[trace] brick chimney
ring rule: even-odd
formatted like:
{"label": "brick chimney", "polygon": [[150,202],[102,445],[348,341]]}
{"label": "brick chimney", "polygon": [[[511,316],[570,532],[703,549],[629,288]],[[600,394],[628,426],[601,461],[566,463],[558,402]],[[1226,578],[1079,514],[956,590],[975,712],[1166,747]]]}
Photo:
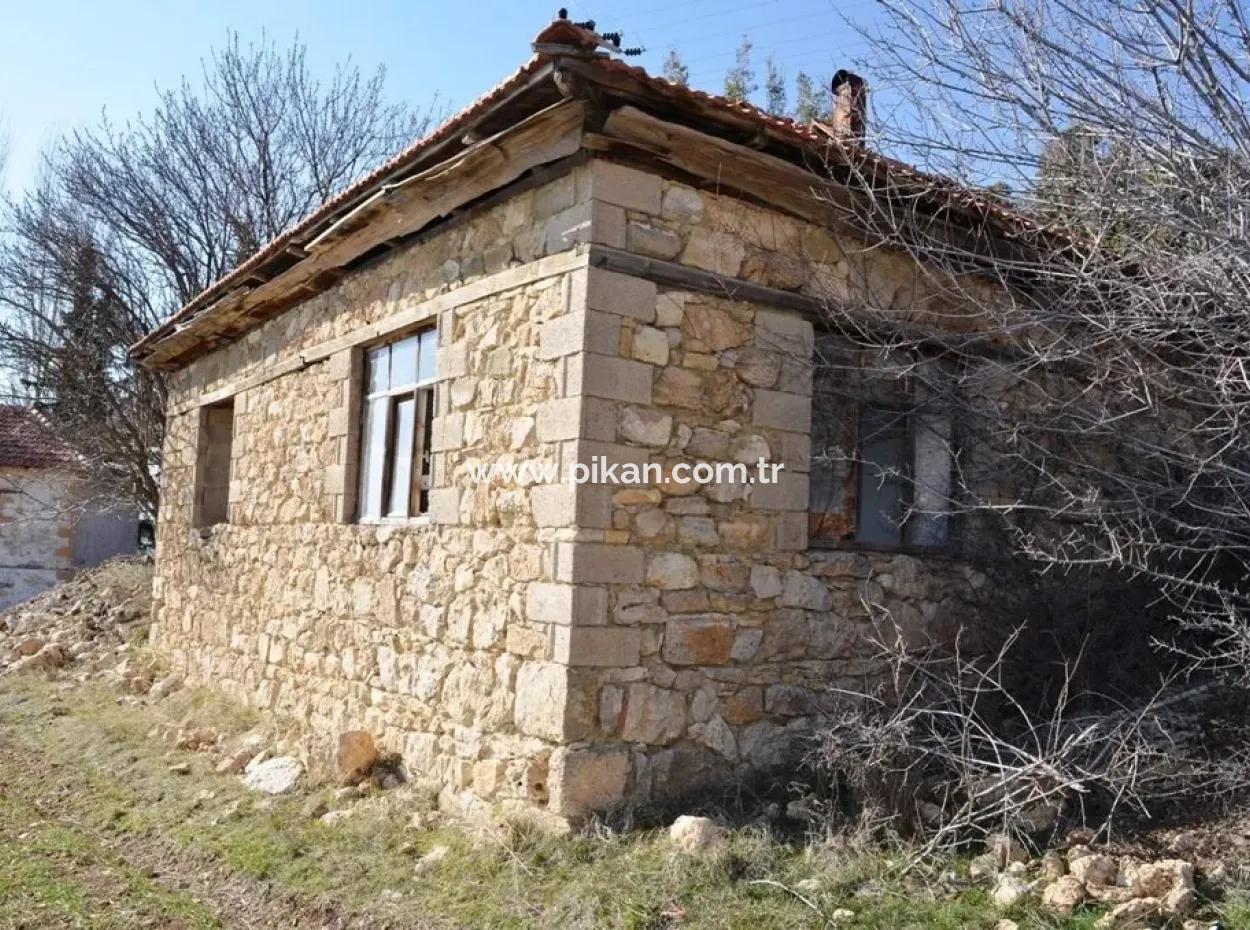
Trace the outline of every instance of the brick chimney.
{"label": "brick chimney", "polygon": [[864,136],[867,106],[868,88],[863,78],[844,69],[839,69],[832,78],[831,86],[834,98],[834,108],[831,126],[839,137],[856,142],[862,142]]}

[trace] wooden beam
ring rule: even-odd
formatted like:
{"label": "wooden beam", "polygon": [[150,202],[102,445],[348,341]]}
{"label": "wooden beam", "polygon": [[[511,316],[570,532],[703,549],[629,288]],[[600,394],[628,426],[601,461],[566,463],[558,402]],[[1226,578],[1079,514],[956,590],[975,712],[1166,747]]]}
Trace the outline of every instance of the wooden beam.
{"label": "wooden beam", "polygon": [[232,380],[211,390],[170,406],[169,414],[177,415],[230,397],[325,360],[339,351],[385,339],[424,321],[437,319],[442,313],[503,293],[587,267],[589,256],[582,246],[522,265],[514,266],[437,295],[372,323],[357,327],[346,333],[300,349],[264,369]]}
{"label": "wooden beam", "polygon": [[905,211],[906,217],[886,222],[901,227],[897,231],[903,240],[937,242],[966,256],[970,264],[992,267],[999,263],[1027,265],[1029,253],[1024,245],[958,225],[955,221],[916,210],[914,195],[885,188],[861,191],[768,153],[757,151],[685,126],[662,120],[631,106],[622,106],[607,118],[603,131],[607,144],[591,137],[589,143],[609,152],[614,144],[626,158],[630,152],[644,152],[662,165],[702,180],[701,187],[734,192],[819,225],[841,230],[865,239],[872,238],[873,219],[884,211]]}
{"label": "wooden beam", "polygon": [[810,320],[818,327],[828,327],[839,319],[848,319],[865,330],[885,336],[902,337],[909,343],[932,348],[958,346],[965,349],[975,347],[988,354],[1002,352],[1003,346],[993,333],[946,333],[890,319],[883,313],[865,305],[857,305],[834,299],[822,299],[758,284],[747,280],[689,267],[676,262],[657,259],[615,248],[597,244],[590,247],[589,266],[642,278],[658,284],[732,300],[791,310]]}
{"label": "wooden beam", "polygon": [[823,226],[836,226],[844,222],[839,210],[854,210],[855,204],[846,188],[778,157],[680,125],[659,119],[631,106],[623,106],[612,112],[604,123],[604,135],[620,140],[649,153],[655,159],[678,170],[700,178],[716,188],[740,192]]}
{"label": "wooden beam", "polygon": [[478,143],[453,158],[392,186],[384,195],[364,202],[339,225],[343,235],[324,234],[308,247],[309,256],[269,281],[255,286],[239,298],[233,291],[186,323],[174,334],[154,344],[144,363],[166,368],[185,357],[196,341],[243,324],[244,329],[325,288],[328,275],[340,274],[342,268],[378,246],[413,233],[499,187],[509,184],[530,170],[571,155],[580,150],[586,108],[583,101],[565,101],[542,110],[508,130]]}

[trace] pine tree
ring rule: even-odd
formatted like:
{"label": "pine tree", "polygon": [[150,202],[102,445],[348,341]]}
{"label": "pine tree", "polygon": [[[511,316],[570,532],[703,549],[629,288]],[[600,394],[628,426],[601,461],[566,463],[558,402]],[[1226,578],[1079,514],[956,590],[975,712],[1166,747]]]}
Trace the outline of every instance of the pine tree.
{"label": "pine tree", "polygon": [[662,73],[664,78],[673,83],[685,86],[689,80],[689,68],[683,62],[675,49],[670,49],[662,65]]}
{"label": "pine tree", "polygon": [[765,91],[766,95],[766,111],[778,116],[786,114],[786,107],[787,95],[785,77],[771,54],[766,61]]}
{"label": "pine tree", "polygon": [[794,112],[794,118],[801,123],[807,123],[827,117],[828,113],[827,103],[809,75],[800,70],[796,77],[796,100]]}
{"label": "pine tree", "polygon": [[753,46],[747,36],[743,35],[741,42],[737,48],[735,64],[725,75],[724,96],[731,101],[747,101],[759,87],[755,82],[755,73],[751,65],[751,53]]}

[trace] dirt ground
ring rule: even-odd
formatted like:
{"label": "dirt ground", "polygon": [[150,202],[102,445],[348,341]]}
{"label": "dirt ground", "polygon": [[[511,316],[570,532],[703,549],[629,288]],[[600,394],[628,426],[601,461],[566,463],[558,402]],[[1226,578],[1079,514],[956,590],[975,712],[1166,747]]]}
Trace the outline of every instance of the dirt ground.
{"label": "dirt ground", "polygon": [[[440,813],[427,785],[373,781],[351,790],[319,782],[306,771],[290,791],[272,797],[248,789],[224,762],[263,743],[265,752],[294,752],[279,724],[208,693],[184,689],[144,647],[147,612],[144,579],[151,566],[132,561],[107,566],[0,619],[0,929],[129,928],[530,928],[658,930],[759,930],[843,927],[872,930],[1003,930],[1007,920],[1020,930],[1091,930],[1107,908],[1093,903],[1066,917],[1043,911],[1035,893],[1007,907],[992,903],[992,881],[973,879],[969,860],[955,859],[922,871],[899,870],[908,850],[864,842],[816,822],[804,826],[765,812],[737,814],[719,846],[694,855],[679,853],[663,828],[614,831],[600,825],[574,835],[550,834],[522,820],[483,826],[453,822]],[[1192,835],[1187,856],[1200,865],[1192,927],[1250,928],[1250,822],[1228,820]],[[1164,856],[1188,827],[1172,827],[1142,848],[1142,857]],[[1223,881],[1209,881],[1214,861],[1222,864]]]}

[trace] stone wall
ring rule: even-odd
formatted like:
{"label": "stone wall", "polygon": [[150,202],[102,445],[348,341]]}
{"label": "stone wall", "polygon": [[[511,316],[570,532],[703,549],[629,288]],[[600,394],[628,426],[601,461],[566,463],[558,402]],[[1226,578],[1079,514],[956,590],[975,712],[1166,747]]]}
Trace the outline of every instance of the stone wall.
{"label": "stone wall", "polygon": [[[810,550],[806,536],[813,324],[792,311],[676,289],[591,266],[586,245],[596,243],[811,295],[865,300],[916,318],[936,311],[937,299],[906,261],[884,253],[858,263],[832,234],[746,204],[601,161],[593,161],[353,272],[336,286],[182,369],[172,379],[157,557],[155,644],[192,679],[307,723],[323,749],[341,730],[365,727],[458,802],[525,803],[568,817],[628,799],[642,801],[786,761],[816,719],[830,684],[860,682],[875,673],[864,643],[871,604],[917,634],[938,634],[977,610],[986,584],[982,574],[951,557]],[[438,324],[440,343],[429,514],[399,526],[354,523],[363,346],[429,322]],[[192,525],[200,406],[227,398],[235,407],[228,523],[201,530]],[[576,486],[539,472],[474,480],[473,467],[505,464],[570,468],[599,461],[663,465],[662,480]],[[761,457],[786,466],[776,485],[678,482],[670,474],[679,461],[758,461]]]}
{"label": "stone wall", "polygon": [[[586,287],[579,435],[574,460],[661,465],[664,478],[630,487],[583,488],[576,541],[558,561],[561,605],[572,605],[572,626],[557,657],[571,666],[567,704],[575,709],[553,761],[554,807],[567,814],[625,799],[646,802],[730,778],[792,765],[836,687],[863,688],[881,672],[867,640],[877,622],[893,623],[914,641],[948,639],[961,624],[974,627],[988,595],[987,578],[951,553],[916,555],[808,549],[807,524],[814,324],[796,312],[672,288],[593,268]],[[932,322],[935,313],[959,326],[960,317],[942,302],[942,287],[895,254],[863,251],[824,230],[743,203],[614,165],[610,177],[631,196],[616,224],[605,227],[601,241],[618,248],[757,283]],[[678,481],[672,475],[676,464],[739,462],[754,468],[761,459],[784,466],[776,484]],[[558,596],[542,587],[543,600]]]}
{"label": "stone wall", "polygon": [[[553,656],[552,619],[527,609],[531,585],[554,580],[556,548],[573,532],[565,489],[491,485],[472,481],[469,465],[506,462],[560,463],[565,443],[549,434],[571,374],[543,342],[549,319],[568,318],[582,291],[569,269],[586,265],[581,245],[591,240],[597,173],[585,165],[357,272],[330,290],[181,370],[173,377],[158,535],[154,644],[193,680],[308,724],[319,753],[344,729],[366,727],[390,750],[402,753],[411,771],[445,785],[448,796],[543,804],[547,799],[547,762],[566,710]],[[437,323],[439,348],[430,512],[403,524],[364,525],[354,522],[362,347],[411,327]],[[201,406],[233,397],[234,417],[228,523],[202,529],[193,526]]]}
{"label": "stone wall", "polygon": [[74,520],[70,508],[73,477],[51,471],[0,467],[0,611],[54,586],[67,577],[73,566]]}

